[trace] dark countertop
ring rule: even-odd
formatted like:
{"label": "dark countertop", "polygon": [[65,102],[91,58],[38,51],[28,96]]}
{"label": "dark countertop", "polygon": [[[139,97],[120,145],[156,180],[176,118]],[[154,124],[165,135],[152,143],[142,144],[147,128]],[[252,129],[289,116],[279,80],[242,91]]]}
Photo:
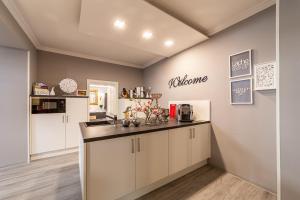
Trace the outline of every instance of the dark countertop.
{"label": "dark countertop", "polygon": [[96,126],[87,127],[85,123],[84,122],[80,123],[81,132],[83,137],[84,143],[96,141],[109,139],[128,136],[136,135],[151,132],[166,130],[177,128],[192,126],[201,124],[210,123],[210,121],[204,121],[182,122],[178,122],[174,120],[171,120],[171,121],[157,125],[142,125],[139,127],[132,127],[134,126],[126,127],[122,127],[121,123],[116,125],[117,126],[112,125]]}

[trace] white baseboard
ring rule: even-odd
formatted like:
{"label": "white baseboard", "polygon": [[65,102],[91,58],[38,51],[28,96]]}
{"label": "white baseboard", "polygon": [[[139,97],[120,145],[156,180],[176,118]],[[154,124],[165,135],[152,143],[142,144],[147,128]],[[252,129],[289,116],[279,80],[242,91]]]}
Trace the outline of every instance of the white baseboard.
{"label": "white baseboard", "polygon": [[43,153],[37,154],[33,154],[30,156],[30,160],[32,161],[41,159],[46,158],[62,155],[63,155],[71,153],[78,152],[78,147],[74,147],[76,148],[72,148],[63,150],[54,151]]}

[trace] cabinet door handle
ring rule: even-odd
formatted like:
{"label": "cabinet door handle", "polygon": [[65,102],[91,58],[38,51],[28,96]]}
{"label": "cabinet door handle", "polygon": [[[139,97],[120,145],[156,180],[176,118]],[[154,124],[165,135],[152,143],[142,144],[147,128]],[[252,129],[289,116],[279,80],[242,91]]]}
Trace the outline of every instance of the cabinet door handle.
{"label": "cabinet door handle", "polygon": [[69,121],[69,116],[67,114],[66,119],[66,123],[70,122]]}
{"label": "cabinet door handle", "polygon": [[131,149],[131,153],[134,154],[135,150],[134,139],[131,139],[131,145],[132,143]]}
{"label": "cabinet door handle", "polygon": [[65,116],[63,114],[62,119],[62,123],[65,123]]}
{"label": "cabinet door handle", "polygon": [[140,138],[137,138],[138,147],[136,148],[138,148],[137,151],[140,152],[141,151]]}
{"label": "cabinet door handle", "polygon": [[192,139],[192,128],[190,128],[190,139]]}
{"label": "cabinet door handle", "polygon": [[193,138],[195,138],[195,128],[193,128]]}

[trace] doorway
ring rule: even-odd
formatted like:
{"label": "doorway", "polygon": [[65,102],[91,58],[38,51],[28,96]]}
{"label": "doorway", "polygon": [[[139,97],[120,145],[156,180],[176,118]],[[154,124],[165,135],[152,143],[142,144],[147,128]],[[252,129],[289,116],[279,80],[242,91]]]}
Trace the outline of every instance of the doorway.
{"label": "doorway", "polygon": [[107,81],[99,80],[94,80],[88,79],[87,82],[87,88],[89,96],[89,106],[88,104],[89,119],[90,121],[97,120],[102,120],[106,119],[106,115],[117,115],[118,111],[118,82]]}

